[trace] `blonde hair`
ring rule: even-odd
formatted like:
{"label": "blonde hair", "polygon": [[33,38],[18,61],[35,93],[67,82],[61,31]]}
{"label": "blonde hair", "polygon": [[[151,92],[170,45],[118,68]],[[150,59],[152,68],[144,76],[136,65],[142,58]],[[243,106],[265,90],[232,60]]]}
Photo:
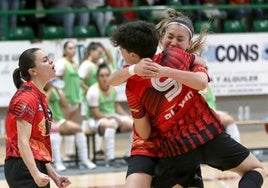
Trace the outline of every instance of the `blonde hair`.
{"label": "blonde hair", "polygon": [[[168,8],[165,12],[164,17],[156,26],[156,30],[158,31],[158,37],[160,42],[162,38],[162,34],[165,32],[168,25],[173,22],[177,22],[187,27],[189,32],[189,40],[192,40],[192,35],[194,34],[194,30],[193,25],[191,20],[181,12],[176,12],[176,10],[172,8]],[[203,26],[197,38],[194,40],[192,42],[188,49],[185,51],[192,53],[196,53],[200,54],[205,45],[205,38],[208,33],[208,28]]]}

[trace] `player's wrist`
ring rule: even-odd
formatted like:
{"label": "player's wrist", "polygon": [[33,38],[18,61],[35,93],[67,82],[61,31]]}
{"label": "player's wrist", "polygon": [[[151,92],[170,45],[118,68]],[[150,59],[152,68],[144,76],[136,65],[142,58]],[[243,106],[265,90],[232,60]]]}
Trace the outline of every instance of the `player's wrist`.
{"label": "player's wrist", "polygon": [[136,64],[132,64],[134,65],[130,65],[128,68],[128,71],[131,76],[135,75],[136,74],[134,69],[135,69]]}

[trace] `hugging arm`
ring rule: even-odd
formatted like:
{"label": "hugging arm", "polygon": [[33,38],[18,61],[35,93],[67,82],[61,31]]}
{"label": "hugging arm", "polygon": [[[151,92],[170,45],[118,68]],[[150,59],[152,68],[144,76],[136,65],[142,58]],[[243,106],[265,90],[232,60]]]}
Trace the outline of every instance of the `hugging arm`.
{"label": "hugging arm", "polygon": [[[162,66],[158,64],[157,64],[159,71],[157,77],[159,78],[164,77],[168,77],[182,84],[194,89],[199,90],[203,90],[208,87],[207,86],[209,81],[209,78],[205,67],[206,63],[203,58],[199,56],[195,56],[195,57],[189,68],[189,70],[182,70],[166,66]],[[180,57],[174,60],[176,60],[178,64],[183,63]],[[183,61],[187,61],[186,59]]]}
{"label": "hugging arm", "polygon": [[[137,64],[133,64],[132,66],[135,65],[133,70],[135,74],[142,77],[147,78],[155,77],[159,71],[157,66],[156,63],[152,62],[153,61],[149,58],[142,58]],[[126,80],[132,76],[129,70],[129,67],[132,65],[125,67],[123,69],[115,71],[111,76],[109,80],[109,83],[114,86],[116,86],[128,81]]]}
{"label": "hugging arm", "polygon": [[206,88],[209,80],[208,77],[208,75],[204,72],[196,72],[180,70],[175,69],[168,67],[163,67],[161,70],[161,74],[160,72],[159,77],[169,77],[178,82],[182,84],[197,90],[202,90]]}
{"label": "hugging arm", "polygon": [[205,67],[206,67],[206,62],[201,56],[195,55],[194,65],[195,64],[199,64]]}

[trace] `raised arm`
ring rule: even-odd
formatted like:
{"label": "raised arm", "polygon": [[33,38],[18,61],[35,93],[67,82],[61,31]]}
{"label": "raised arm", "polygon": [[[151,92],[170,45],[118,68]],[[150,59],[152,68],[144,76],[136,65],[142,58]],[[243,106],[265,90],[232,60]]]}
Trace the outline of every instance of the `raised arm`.
{"label": "raised arm", "polygon": [[113,86],[117,86],[127,81],[128,78],[132,76],[129,72],[129,65],[128,67],[124,67],[123,69],[115,71],[113,74],[112,73],[109,79],[109,84]]}
{"label": "raised arm", "polygon": [[196,64],[200,64],[205,67],[206,67],[206,60],[205,62],[204,58],[200,57],[202,56],[195,55],[195,58],[194,63]]}
{"label": "raised arm", "polygon": [[147,78],[155,77],[157,74],[159,70],[158,71],[158,66],[149,58],[144,58],[139,61],[139,63],[128,66],[123,68],[123,69],[115,71],[111,76],[109,80],[109,83],[114,86],[117,86],[127,81],[128,78],[135,74],[142,77]]}
{"label": "raised arm", "polygon": [[205,73],[207,72],[199,71],[194,72],[188,71],[180,70],[164,66],[159,65],[159,73],[157,77],[161,78],[162,77],[168,77],[182,84],[197,90],[203,90],[207,87],[209,79],[207,74]]}

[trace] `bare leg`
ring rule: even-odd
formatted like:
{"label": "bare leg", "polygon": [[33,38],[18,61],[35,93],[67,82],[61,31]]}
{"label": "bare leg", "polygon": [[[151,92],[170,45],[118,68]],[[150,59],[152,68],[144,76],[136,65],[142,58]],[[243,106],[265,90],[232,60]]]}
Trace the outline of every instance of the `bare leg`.
{"label": "bare leg", "polygon": [[[237,173],[242,177],[239,183],[239,185],[245,184],[245,181],[248,185],[250,183],[252,188],[255,186],[256,188],[260,188],[266,176],[266,173],[264,168],[260,161],[252,154],[250,152],[250,155],[237,167],[231,170]],[[251,175],[248,174],[253,174],[253,176]],[[241,187],[243,187],[242,185]]]}
{"label": "bare leg", "polygon": [[144,173],[136,173],[129,175],[126,180],[125,187],[130,188],[135,188],[139,187],[146,188],[151,188],[152,176],[149,175]]}

